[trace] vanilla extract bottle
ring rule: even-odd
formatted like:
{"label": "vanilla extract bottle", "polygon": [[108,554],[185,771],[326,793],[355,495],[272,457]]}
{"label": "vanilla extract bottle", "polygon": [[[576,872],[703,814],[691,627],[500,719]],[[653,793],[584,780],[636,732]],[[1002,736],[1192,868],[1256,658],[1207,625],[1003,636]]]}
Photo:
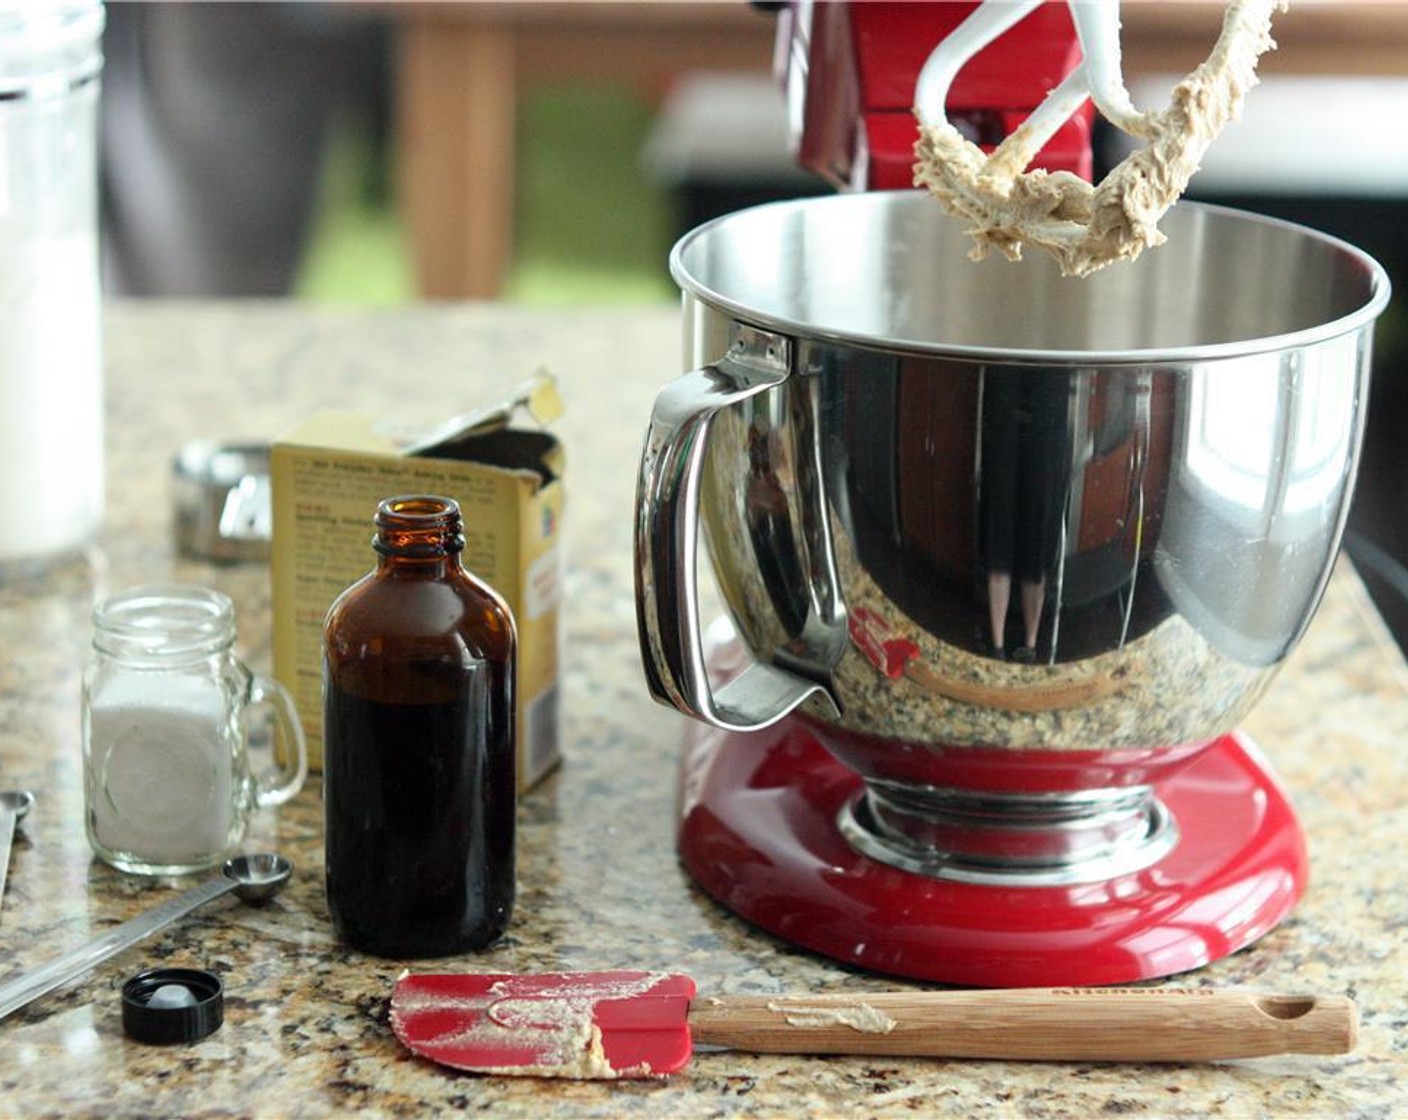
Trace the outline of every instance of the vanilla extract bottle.
{"label": "vanilla extract bottle", "polygon": [[514,717],[516,634],[511,612],[494,591],[464,568],[460,556],[464,543],[460,509],[453,499],[428,495],[391,498],[380,503],[375,518],[376,568],[337,597],[324,626],[324,794],[327,897],[336,933],[347,945],[376,955],[397,958],[446,956],[483,947],[499,937],[509,921],[515,890],[516,739]]}

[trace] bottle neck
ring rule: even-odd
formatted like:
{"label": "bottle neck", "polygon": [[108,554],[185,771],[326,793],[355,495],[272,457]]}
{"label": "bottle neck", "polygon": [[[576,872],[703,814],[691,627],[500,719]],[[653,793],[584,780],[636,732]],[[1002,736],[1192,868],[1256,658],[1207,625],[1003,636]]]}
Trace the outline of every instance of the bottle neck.
{"label": "bottle neck", "polygon": [[431,495],[417,495],[386,499],[379,504],[375,520],[376,530],[372,545],[380,558],[379,569],[438,576],[457,565],[458,557],[464,546],[461,514],[457,503],[452,499]]}

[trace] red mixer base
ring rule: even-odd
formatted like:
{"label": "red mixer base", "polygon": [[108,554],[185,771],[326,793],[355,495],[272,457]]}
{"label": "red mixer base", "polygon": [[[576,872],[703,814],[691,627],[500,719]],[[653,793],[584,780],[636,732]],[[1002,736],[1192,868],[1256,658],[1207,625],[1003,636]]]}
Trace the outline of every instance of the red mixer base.
{"label": "red mixer base", "polygon": [[1304,841],[1292,808],[1250,744],[1236,734],[1224,737],[1155,789],[1182,831],[1176,848],[1143,871],[1096,883],[1057,887],[993,886],[940,880],[890,867],[854,851],[835,824],[840,807],[859,793],[859,778],[832,758],[805,730],[786,720],[769,731],[739,735],[691,725],[683,761],[679,845],[684,866],[709,895],[750,922],[797,945],[865,969],[936,982],[992,987],[1102,985],[1161,977],[1197,968],[1249,945],[1286,918],[1303,892],[1308,872]]}

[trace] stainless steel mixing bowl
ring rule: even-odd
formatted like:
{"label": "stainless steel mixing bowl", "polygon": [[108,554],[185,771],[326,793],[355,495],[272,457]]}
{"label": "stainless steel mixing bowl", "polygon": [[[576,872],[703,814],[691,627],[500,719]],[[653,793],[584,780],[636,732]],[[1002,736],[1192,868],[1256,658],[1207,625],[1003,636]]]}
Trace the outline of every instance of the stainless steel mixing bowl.
{"label": "stainless steel mixing bowl", "polygon": [[[659,393],[642,460],[636,522],[638,617],[648,681],[655,696],[718,728],[754,730],[797,710],[829,750],[866,779],[867,795],[842,826],[860,848],[898,865],[939,873],[1088,879],[1155,860],[1177,837],[1149,787],[1244,717],[1306,628],[1329,577],[1350,501],[1366,407],[1372,325],[1390,296],[1386,273],[1359,250],[1304,227],[1184,202],[1165,218],[1166,245],[1083,280],[1063,278],[1048,259],[969,261],[966,234],[925,195],[906,192],[842,195],[769,205],[729,215],[684,237],[671,259],[684,299],[687,373]],[[729,682],[709,680],[695,578],[697,528],[702,524],[719,588],[749,656]],[[969,840],[995,818],[1001,835]],[[966,872],[953,848],[973,847]]]}

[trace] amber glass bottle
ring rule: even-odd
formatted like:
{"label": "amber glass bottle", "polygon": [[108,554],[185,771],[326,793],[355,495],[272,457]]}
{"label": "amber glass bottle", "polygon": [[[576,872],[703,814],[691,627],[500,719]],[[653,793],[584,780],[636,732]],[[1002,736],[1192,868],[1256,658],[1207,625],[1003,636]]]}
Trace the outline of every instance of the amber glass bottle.
{"label": "amber glass bottle", "polygon": [[324,788],[327,897],[336,932],[348,945],[387,958],[442,956],[479,948],[495,940],[508,924],[515,888],[514,850],[516,786],[514,706],[516,637],[512,615],[497,594],[467,571],[460,561],[463,539],[460,509],[453,499],[410,495],[380,502],[375,519],[378,566],[335,600],[325,622],[324,723]]}

